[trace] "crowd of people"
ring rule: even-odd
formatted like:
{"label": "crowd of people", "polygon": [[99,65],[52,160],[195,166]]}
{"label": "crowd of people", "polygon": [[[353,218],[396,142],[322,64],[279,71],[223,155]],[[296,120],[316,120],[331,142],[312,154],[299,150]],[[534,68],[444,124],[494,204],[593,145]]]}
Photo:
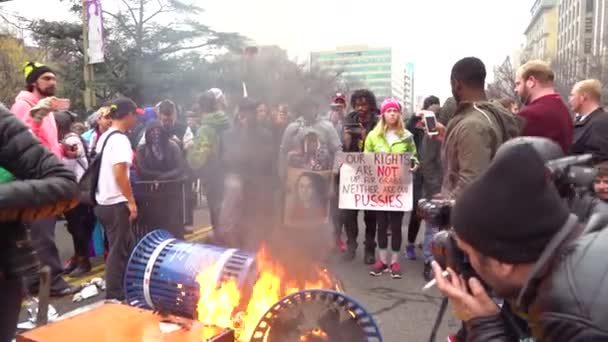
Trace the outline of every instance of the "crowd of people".
{"label": "crowd of people", "polygon": [[[197,188],[205,195],[215,243],[254,251],[275,227],[308,225],[314,228],[293,234],[305,245],[302,234],[319,234],[320,229],[333,235],[334,247],[347,262],[356,259],[360,230],[364,231],[362,258],[372,276],[402,277],[401,257],[416,260],[416,242],[423,218],[415,209],[410,213],[405,247],[402,240],[405,212],[340,209],[338,205],[339,168],[333,164],[341,152],[409,154],[411,161],[414,203],[423,198],[455,200],[453,223],[459,247],[466,251],[476,272],[506,301],[518,294],[533,262],[542,257],[544,248],[571,218],[569,210],[544,175],[543,158],[518,137],[540,137],[558,146],[560,156],[590,154],[599,174],[588,192],[601,201],[608,201],[608,114],[601,107],[601,84],[596,80],[585,80],[574,85],[568,107],[554,88],[554,74],[546,63],[535,60],[522,65],[514,76],[519,102],[512,99],[488,99],[485,90],[486,69],[482,61],[471,56],[455,63],[451,75],[452,96],[442,104],[436,96],[425,98],[422,109],[435,113],[437,134],[429,135],[422,113],[407,113],[397,99],[387,98],[380,103],[368,88],[333,96],[327,110],[307,96],[292,108],[282,103],[271,106],[247,97],[230,106],[222,90],[215,88],[203,92],[189,111],[166,98],[153,106],[142,108],[126,97],[107,101],[82,123],[69,109],[69,103],[55,96],[58,81],[54,70],[40,63],[26,64],[26,89],[18,94],[10,111],[0,108],[0,128],[3,140],[2,160],[3,182],[11,185],[0,190],[15,216],[11,218],[16,234],[1,244],[0,295],[14,294],[11,302],[21,298],[19,277],[24,276],[27,289],[34,294],[40,284],[32,272],[38,259],[52,270],[52,296],[64,296],[78,291],[64,280],[64,276],[80,277],[90,271],[90,242],[96,221],[105,229],[107,298],[124,300],[123,276],[134,238],[135,227],[164,228],[180,239],[192,227]],[[452,269],[446,279],[431,250],[432,237],[442,228],[426,221],[422,247],[425,280],[436,279],[440,290],[451,299],[470,336],[496,336],[500,311],[473,277],[467,286]],[[63,266],[60,261],[54,234],[58,215],[64,215],[74,246],[74,256]],[[76,201],[76,181],[94,179],[94,204]],[[577,317],[601,332],[602,327],[581,309]],[[3,318],[2,332],[14,330],[15,321]],[[32,242],[25,250],[18,250],[28,231]],[[6,305],[1,316],[11,317],[16,305]],[[529,222],[524,226],[513,220],[521,213]],[[507,203],[513,204],[518,213],[504,214]],[[550,324],[542,325],[542,336],[550,336]],[[488,320],[493,320],[493,332],[483,331]],[[493,214],[491,221],[479,213],[480,209]],[[597,240],[606,239],[599,228]],[[588,245],[595,251],[597,244],[589,240]],[[365,225],[359,228],[359,213]],[[574,220],[586,225],[582,216]],[[502,271],[491,271],[492,264]]]}

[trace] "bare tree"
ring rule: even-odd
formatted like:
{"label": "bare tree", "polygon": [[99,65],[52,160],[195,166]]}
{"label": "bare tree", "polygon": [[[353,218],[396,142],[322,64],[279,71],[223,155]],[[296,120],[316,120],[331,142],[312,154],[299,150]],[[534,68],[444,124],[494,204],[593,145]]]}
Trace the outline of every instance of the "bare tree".
{"label": "bare tree", "polygon": [[504,61],[498,66],[494,67],[494,81],[487,86],[487,94],[489,98],[498,99],[510,99],[517,100],[517,96],[515,92],[515,71],[511,62],[510,57],[506,57]]}

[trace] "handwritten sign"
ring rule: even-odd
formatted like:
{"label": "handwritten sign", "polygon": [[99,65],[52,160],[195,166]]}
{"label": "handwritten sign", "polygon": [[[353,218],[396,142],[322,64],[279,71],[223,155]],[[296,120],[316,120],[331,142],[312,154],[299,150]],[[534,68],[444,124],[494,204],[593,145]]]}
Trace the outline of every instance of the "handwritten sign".
{"label": "handwritten sign", "polygon": [[364,153],[345,153],[340,157],[343,163],[340,168],[339,209],[390,211],[411,211],[413,207],[413,187],[410,169],[410,156],[406,154]]}

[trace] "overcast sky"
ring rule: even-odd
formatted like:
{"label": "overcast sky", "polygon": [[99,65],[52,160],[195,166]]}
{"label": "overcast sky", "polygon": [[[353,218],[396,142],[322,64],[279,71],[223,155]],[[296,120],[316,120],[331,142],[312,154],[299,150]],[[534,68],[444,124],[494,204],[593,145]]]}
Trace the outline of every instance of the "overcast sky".
{"label": "overcast sky", "polygon": [[[432,93],[444,98],[449,95],[449,72],[454,62],[465,56],[478,56],[485,62],[490,74],[493,66],[499,63],[523,42],[523,32],[530,19],[530,11],[534,0],[306,0],[190,0],[207,10],[201,19],[218,30],[235,31],[251,38],[260,44],[275,44],[286,48],[293,57],[304,58],[310,51],[331,49],[340,45],[365,44],[376,47],[392,47],[402,54],[405,63],[412,60],[416,66],[416,94],[425,96]],[[16,11],[29,17],[44,17],[50,19],[59,19],[67,15],[67,7],[57,0],[16,0],[0,5],[4,10]],[[115,7],[121,0],[101,0],[106,7]]]}

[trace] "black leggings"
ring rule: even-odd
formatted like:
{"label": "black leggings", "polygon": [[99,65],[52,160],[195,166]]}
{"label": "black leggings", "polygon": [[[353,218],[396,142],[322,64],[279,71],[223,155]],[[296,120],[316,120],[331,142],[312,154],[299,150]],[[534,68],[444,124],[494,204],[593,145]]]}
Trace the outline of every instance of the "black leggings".
{"label": "black leggings", "polygon": [[391,232],[391,250],[394,252],[400,252],[402,241],[402,223],[404,212],[397,211],[393,212],[382,211],[376,213],[378,228],[377,236],[379,249],[387,249],[388,245],[388,228]]}
{"label": "black leggings", "polygon": [[89,243],[91,239],[95,224],[95,216],[91,207],[80,203],[78,206],[64,213],[67,223],[67,229],[72,236],[74,247],[75,255],[81,257],[89,257]]}
{"label": "black leggings", "polygon": [[421,220],[418,215],[416,210],[415,209],[411,212],[410,217],[410,219],[408,227],[408,243],[410,244],[414,244],[416,240],[421,224]]}

